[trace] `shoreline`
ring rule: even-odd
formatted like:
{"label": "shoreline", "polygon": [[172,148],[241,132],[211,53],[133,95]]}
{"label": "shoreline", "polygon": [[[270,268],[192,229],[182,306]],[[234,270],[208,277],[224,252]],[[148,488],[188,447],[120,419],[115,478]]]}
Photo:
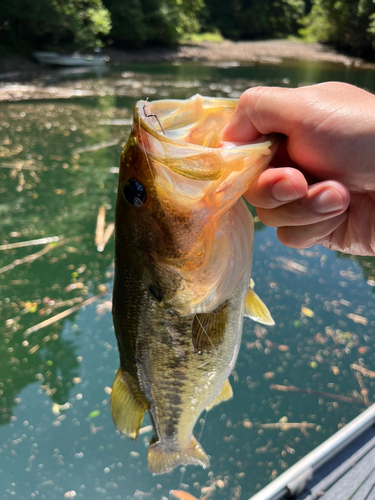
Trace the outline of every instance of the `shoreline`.
{"label": "shoreline", "polygon": [[[174,47],[153,47],[131,50],[120,50],[116,48],[107,47],[102,52],[110,57],[110,66],[116,66],[129,63],[164,63],[177,64],[190,61],[216,65],[265,64],[274,65],[293,60],[318,61],[330,64],[339,64],[345,67],[353,67],[367,69],[375,69],[375,63],[366,62],[361,59],[338,53],[321,44],[290,40],[272,40],[236,42],[226,40],[222,42],[187,43]],[[43,66],[39,64],[31,58],[14,54],[7,54],[0,57],[0,102],[19,101],[25,101],[44,98],[49,99],[68,98],[78,95],[91,95],[92,91],[54,80],[53,72],[68,71],[72,68],[62,67],[51,71],[51,67]]]}
{"label": "shoreline", "polygon": [[107,48],[105,52],[111,57],[111,64],[131,62],[145,62],[149,63],[156,62],[174,62],[178,61],[235,62],[247,63],[258,62],[275,62],[280,63],[285,59],[300,59],[315,61],[322,61],[366,68],[375,68],[375,63],[367,62],[362,59],[339,53],[320,43],[310,43],[297,40],[273,39],[261,41],[241,41],[237,42],[228,40],[216,42],[186,43],[176,47],[170,48],[163,47],[132,50],[123,50]]}
{"label": "shoreline", "polygon": [[[173,47],[151,47],[125,50],[109,47],[104,48],[103,52],[110,57],[110,64],[140,63],[177,62],[189,61],[224,62],[230,61],[242,63],[263,62],[275,62],[280,63],[284,59],[302,59],[314,61],[322,61],[366,68],[375,68],[375,63],[367,62],[362,59],[339,53],[320,43],[310,43],[297,40],[275,39],[260,41],[242,41],[236,42],[228,40],[217,42],[186,43]],[[30,80],[46,73],[48,68],[40,65],[31,57],[10,53],[0,55],[0,80],[15,81],[20,77],[24,81]]]}

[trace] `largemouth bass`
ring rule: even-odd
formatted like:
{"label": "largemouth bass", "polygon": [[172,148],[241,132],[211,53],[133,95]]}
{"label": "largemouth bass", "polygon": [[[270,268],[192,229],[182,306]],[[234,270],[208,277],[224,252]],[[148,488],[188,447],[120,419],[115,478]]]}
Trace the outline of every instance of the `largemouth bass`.
{"label": "largemouth bass", "polygon": [[148,466],[152,473],[168,472],[181,463],[209,466],[209,458],[193,435],[193,428],[201,412],[233,396],[228,377],[234,366],[240,346],[243,314],[270,325],[273,321],[266,307],[253,291],[250,282],[254,229],[251,215],[241,197],[251,183],[270,162],[279,141],[278,136],[264,137],[252,144],[225,144],[220,141],[219,134],[234,112],[236,100],[202,97],[197,95],[187,100],[140,101],[135,106],[133,128],[121,158],[115,220],[115,275],[113,299],[113,317],[120,355],[120,367],[116,374],[111,397],[111,412],[117,428],[132,440],[136,439],[146,410],[150,412],[154,433],[148,451]]}

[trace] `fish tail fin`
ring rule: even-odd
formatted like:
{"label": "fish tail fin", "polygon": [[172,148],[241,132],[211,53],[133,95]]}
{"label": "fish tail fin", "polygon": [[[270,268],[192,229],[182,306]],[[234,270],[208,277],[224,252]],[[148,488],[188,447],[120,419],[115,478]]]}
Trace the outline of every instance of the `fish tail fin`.
{"label": "fish tail fin", "polygon": [[193,436],[187,448],[181,449],[171,449],[169,444],[165,444],[161,441],[151,443],[148,450],[148,466],[150,471],[154,474],[159,474],[168,472],[179,465],[200,465],[204,468],[208,467],[210,463],[208,457],[203,449],[196,439]]}
{"label": "fish tail fin", "polygon": [[116,374],[111,393],[111,414],[117,429],[129,438],[133,440],[137,438],[138,434],[147,406],[141,401],[135,397],[125,379],[124,373],[120,367]]}

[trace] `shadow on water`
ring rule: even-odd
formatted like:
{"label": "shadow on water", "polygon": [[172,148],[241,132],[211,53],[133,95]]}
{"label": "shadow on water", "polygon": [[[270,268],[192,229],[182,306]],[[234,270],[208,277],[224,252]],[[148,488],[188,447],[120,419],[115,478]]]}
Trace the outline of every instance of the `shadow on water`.
{"label": "shadow on water", "polygon": [[[102,253],[95,247],[95,231],[99,207],[106,207],[106,224],[113,222],[119,160],[122,147],[130,131],[132,109],[137,98],[186,98],[196,93],[237,98],[248,86],[260,84],[291,86],[333,79],[351,82],[374,90],[372,72],[330,64],[285,61],[283,65],[217,66],[190,63],[173,66],[165,64],[120,66],[98,79],[88,78],[63,80],[54,95],[46,83],[42,90],[20,89],[34,101],[1,103],[0,125],[0,425],[0,477],[5,499],[37,498],[54,500],[71,494],[83,500],[167,499],[169,490],[180,485],[198,497],[211,488],[215,499],[246,499],[361,411],[364,405],[277,391],[274,387],[289,385],[348,396],[354,401],[363,396],[350,365],[372,366],[375,360],[375,313],[373,302],[375,267],[374,258],[342,258],[322,248],[297,251],[280,246],[273,231],[260,223],[252,206],[256,232],[253,271],[256,289],[271,311],[277,325],[271,329],[245,321],[241,350],[232,379],[235,398],[202,416],[197,426],[197,436],[203,426],[202,445],[211,456],[211,468],[205,471],[196,467],[153,478],[147,470],[146,448],[151,437],[146,416],[144,434],[134,443],[118,436],[111,421],[108,394],[119,359],[110,314],[110,298],[113,275],[113,244],[111,238]],[[70,315],[34,332],[32,327],[72,307],[77,307]],[[59,236],[56,242],[15,248],[15,243]],[[307,421],[311,426],[306,430],[271,425]],[[364,380],[370,401],[374,402],[375,384],[371,379]],[[88,298],[105,292],[88,307],[79,307]]]}

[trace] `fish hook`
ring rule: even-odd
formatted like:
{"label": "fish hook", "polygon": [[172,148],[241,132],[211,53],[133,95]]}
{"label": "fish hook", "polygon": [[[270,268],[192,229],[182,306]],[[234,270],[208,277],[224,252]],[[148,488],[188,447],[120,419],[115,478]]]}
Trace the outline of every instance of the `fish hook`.
{"label": "fish hook", "polygon": [[159,119],[156,114],[146,114],[146,104],[144,104],[142,108],[143,112],[146,118],[147,117],[154,117],[157,121],[160,127],[163,134],[166,135],[166,134],[163,128]]}

